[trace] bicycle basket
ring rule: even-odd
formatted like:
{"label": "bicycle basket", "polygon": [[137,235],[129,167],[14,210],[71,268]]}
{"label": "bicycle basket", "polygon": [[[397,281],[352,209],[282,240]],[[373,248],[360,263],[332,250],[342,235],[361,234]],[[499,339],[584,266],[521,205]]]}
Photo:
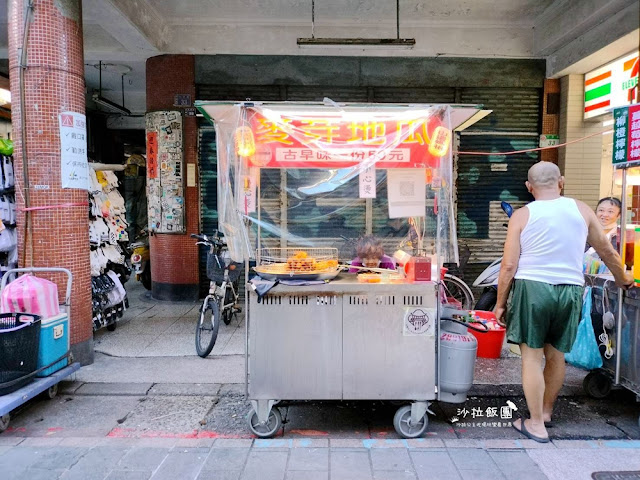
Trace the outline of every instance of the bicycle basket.
{"label": "bicycle basket", "polygon": [[234,282],[239,278],[242,272],[243,263],[232,262],[227,252],[223,252],[220,256],[214,253],[210,252],[207,255],[207,276],[211,281],[219,283],[224,281],[224,271],[227,264],[229,268],[229,281]]}
{"label": "bicycle basket", "polygon": [[0,395],[4,395],[12,392],[31,382],[37,367],[37,362],[39,350],[40,328],[40,316],[24,313],[6,313],[0,315]]}

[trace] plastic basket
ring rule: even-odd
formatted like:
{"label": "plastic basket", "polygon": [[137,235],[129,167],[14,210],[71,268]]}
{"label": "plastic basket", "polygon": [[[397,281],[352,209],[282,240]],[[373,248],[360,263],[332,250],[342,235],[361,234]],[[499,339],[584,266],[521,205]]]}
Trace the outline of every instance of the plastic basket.
{"label": "plastic basket", "polygon": [[2,313],[0,317],[0,395],[11,393],[32,381],[37,370],[40,335],[40,316],[26,313]]}
{"label": "plastic basket", "polygon": [[225,266],[228,265],[229,271],[228,273],[229,277],[229,281],[234,282],[240,277],[242,270],[243,263],[232,262],[228,256],[229,255],[217,255],[211,252],[207,253],[207,276],[212,282],[220,283],[224,281],[224,274]]}

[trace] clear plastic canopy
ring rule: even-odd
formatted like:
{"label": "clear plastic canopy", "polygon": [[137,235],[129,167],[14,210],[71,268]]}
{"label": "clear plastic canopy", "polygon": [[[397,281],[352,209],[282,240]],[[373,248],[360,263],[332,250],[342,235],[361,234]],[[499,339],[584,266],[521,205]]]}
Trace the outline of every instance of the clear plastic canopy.
{"label": "clear plastic canopy", "polygon": [[271,103],[238,103],[196,102],[196,106],[216,125],[218,160],[218,227],[226,236],[232,258],[238,261],[254,258],[257,250],[266,247],[337,247],[341,261],[348,261],[355,257],[355,243],[362,235],[373,235],[381,240],[389,256],[399,249],[413,255],[436,255],[440,263],[457,263],[457,243],[453,202],[452,131],[478,112],[478,107],[467,107],[466,114],[448,105],[384,105]]}

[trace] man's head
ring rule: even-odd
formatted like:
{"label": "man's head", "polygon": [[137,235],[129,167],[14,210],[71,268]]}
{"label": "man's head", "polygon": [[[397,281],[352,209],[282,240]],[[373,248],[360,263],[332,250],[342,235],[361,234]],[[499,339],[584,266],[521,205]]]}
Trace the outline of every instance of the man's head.
{"label": "man's head", "polygon": [[528,172],[528,181],[525,183],[529,192],[536,198],[542,194],[546,196],[550,195],[558,197],[564,185],[564,177],[561,175],[558,166],[548,161],[540,161],[533,165]]}

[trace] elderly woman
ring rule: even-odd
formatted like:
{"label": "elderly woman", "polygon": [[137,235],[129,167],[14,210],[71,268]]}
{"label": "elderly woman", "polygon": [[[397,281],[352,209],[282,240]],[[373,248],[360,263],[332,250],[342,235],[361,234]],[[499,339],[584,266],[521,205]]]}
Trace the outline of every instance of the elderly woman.
{"label": "elderly woman", "polygon": [[[595,212],[599,222],[606,236],[611,242],[614,248],[618,249],[618,231],[617,224],[621,214],[621,201],[614,197],[606,197],[599,200]],[[593,256],[597,256],[594,249],[589,245],[587,244],[586,249],[586,253]]]}
{"label": "elderly woman", "polygon": [[[381,268],[386,269],[395,270],[396,266],[392,258],[384,254],[384,250],[381,241],[373,236],[369,235],[360,238],[356,245],[356,249],[357,257],[352,261],[351,265],[355,267]],[[349,273],[356,273],[363,270],[355,268],[350,268]]]}

